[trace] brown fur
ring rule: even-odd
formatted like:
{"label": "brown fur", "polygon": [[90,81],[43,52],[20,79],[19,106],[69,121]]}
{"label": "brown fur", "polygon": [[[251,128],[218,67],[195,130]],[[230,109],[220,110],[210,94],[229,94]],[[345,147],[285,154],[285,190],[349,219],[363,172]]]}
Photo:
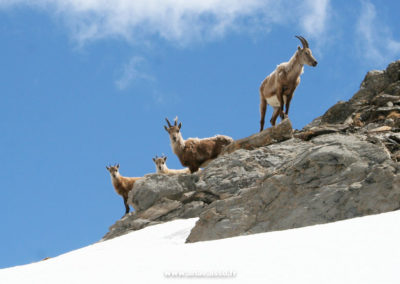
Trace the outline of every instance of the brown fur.
{"label": "brown fur", "polygon": [[182,124],[177,125],[177,117],[173,126],[169,122],[166,118],[169,127],[164,127],[170,136],[171,146],[174,152],[178,157],[180,161],[183,166],[188,167],[191,173],[198,171],[202,164],[208,161],[216,158],[222,151],[225,146],[233,142],[232,138],[227,136],[219,135],[213,137],[201,139],[195,138],[190,138],[186,140],[183,139],[180,130]]}
{"label": "brown fur", "polygon": [[[303,48],[298,47],[298,49],[289,61],[279,64],[273,72],[265,78],[260,87],[260,113],[261,117],[260,122],[260,132],[263,130],[264,126],[267,104],[273,105],[274,112],[270,121],[272,126],[275,125],[278,114],[282,119],[288,115],[290,104],[294,92],[300,81],[300,76],[303,72],[304,68],[303,69],[304,64],[312,66],[316,66],[317,62],[313,56],[311,51],[308,46],[308,42],[302,37],[298,37],[301,41],[303,45]],[[284,105],[286,105],[286,110],[283,112]]]}
{"label": "brown fur", "polygon": [[110,172],[112,183],[116,192],[121,196],[123,197],[123,199],[125,207],[125,214],[129,213],[130,209],[128,204],[127,203],[129,191],[133,189],[135,182],[141,178],[139,177],[124,177],[120,175],[119,170],[119,164],[118,164],[114,166],[106,167],[109,172]]}

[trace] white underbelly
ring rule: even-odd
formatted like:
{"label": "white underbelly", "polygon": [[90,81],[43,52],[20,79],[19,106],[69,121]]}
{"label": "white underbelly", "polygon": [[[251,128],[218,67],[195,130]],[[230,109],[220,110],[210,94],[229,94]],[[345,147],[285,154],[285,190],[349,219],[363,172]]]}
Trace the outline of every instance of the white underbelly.
{"label": "white underbelly", "polygon": [[[276,95],[273,96],[266,99],[268,104],[272,106],[273,107],[280,107],[280,104],[278,99]],[[284,104],[286,104],[287,98],[288,97],[284,96],[283,97]]]}

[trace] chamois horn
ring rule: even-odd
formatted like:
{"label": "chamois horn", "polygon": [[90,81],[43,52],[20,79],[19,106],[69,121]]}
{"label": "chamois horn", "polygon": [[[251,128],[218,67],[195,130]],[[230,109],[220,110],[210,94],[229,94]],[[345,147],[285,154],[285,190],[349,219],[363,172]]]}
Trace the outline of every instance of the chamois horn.
{"label": "chamois horn", "polygon": [[168,118],[165,118],[166,121],[169,127],[172,127],[171,123],[169,122]]}
{"label": "chamois horn", "polygon": [[294,36],[299,39],[301,42],[303,46],[303,50],[305,48],[309,48],[309,45],[307,41],[304,37],[300,36],[296,36],[298,35]]}

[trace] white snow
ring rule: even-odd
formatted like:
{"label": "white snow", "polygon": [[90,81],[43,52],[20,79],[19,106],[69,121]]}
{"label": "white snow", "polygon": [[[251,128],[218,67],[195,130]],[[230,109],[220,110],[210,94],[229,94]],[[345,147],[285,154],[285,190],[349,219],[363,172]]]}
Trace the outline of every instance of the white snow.
{"label": "white snow", "polygon": [[179,220],[149,227],[109,241],[99,243],[44,261],[0,270],[0,283],[49,283],[53,284],[96,283],[186,283],[190,282],[223,283],[379,283],[400,283],[400,250],[399,246],[400,234],[400,211],[359,218],[333,223],[277,232],[273,232],[191,244],[183,243],[197,219]]}

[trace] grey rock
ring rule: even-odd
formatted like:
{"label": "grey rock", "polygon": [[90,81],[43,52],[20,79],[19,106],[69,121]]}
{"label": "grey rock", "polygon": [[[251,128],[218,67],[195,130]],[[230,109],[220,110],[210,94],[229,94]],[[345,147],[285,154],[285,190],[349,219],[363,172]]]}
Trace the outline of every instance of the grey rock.
{"label": "grey rock", "polygon": [[391,82],[393,82],[400,81],[400,60],[398,60],[389,64],[386,70],[387,75]]}
{"label": "grey rock", "polygon": [[336,104],[327,111],[322,117],[322,123],[327,123],[332,124],[343,123],[355,110],[354,106],[351,103],[347,102],[343,102],[341,101]]}
{"label": "grey rock", "polygon": [[278,144],[267,146],[271,151],[285,153],[281,158],[285,161],[274,169],[274,173],[260,183],[248,188],[241,190],[239,194],[230,198],[212,203],[205,211],[200,214],[200,218],[186,241],[191,242],[209,240],[248,234],[287,229],[335,221],[360,216],[400,209],[400,166],[391,160],[386,151],[381,147],[365,141],[365,137],[352,136],[339,134],[329,134],[317,137],[308,142],[302,142],[295,140],[285,141],[286,145]]}
{"label": "grey rock", "polygon": [[378,93],[384,90],[387,85],[390,84],[390,78],[387,76],[385,71],[375,70],[371,71],[369,71],[365,77],[361,85],[361,88],[365,88],[371,90],[372,90],[376,93]]}
{"label": "grey rock", "polygon": [[400,96],[396,96],[387,94],[386,93],[382,93],[372,99],[372,104],[379,106],[388,106],[388,104],[390,101],[392,105],[390,106],[393,106],[393,102],[395,102],[396,103],[400,101]]}
{"label": "grey rock", "polygon": [[386,87],[384,92],[390,95],[392,95],[398,97],[400,96],[400,81],[398,81],[393,83]]}
{"label": "grey rock", "polygon": [[186,174],[176,175],[150,174],[139,180],[136,183],[133,190],[129,194],[128,199],[128,203],[134,207],[138,212],[148,208],[164,197],[175,199],[174,196],[181,196],[185,192],[190,191],[195,189],[195,182],[199,179],[197,175]]}

